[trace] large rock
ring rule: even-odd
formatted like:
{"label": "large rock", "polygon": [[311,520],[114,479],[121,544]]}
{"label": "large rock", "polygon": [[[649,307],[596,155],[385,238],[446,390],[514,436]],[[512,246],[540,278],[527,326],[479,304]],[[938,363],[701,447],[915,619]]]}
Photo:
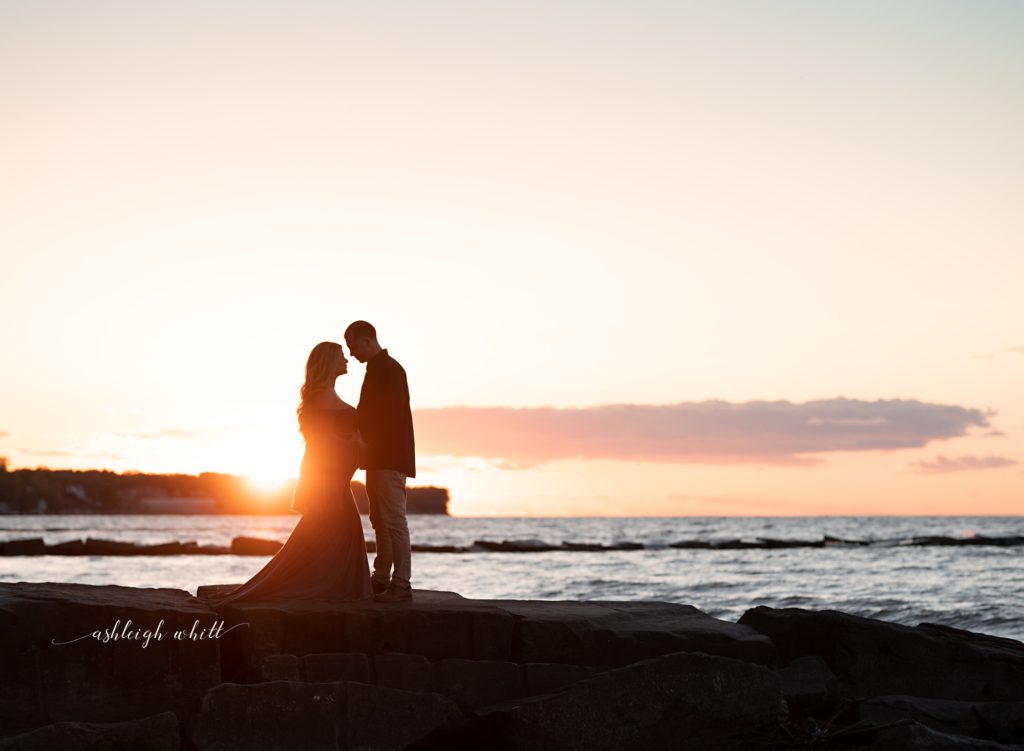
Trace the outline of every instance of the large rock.
{"label": "large rock", "polygon": [[601,672],[601,668],[594,667],[551,663],[525,663],[523,667],[527,693],[531,695],[549,693],[589,677],[597,672]]}
{"label": "large rock", "polygon": [[965,736],[1007,744],[1024,743],[1024,702],[968,702],[904,696],[887,696],[869,699],[860,703],[857,708],[857,715],[860,721],[879,726],[887,725],[902,720],[913,720],[932,729],[945,733]]}
{"label": "large rock", "polygon": [[702,751],[733,751],[770,746],[787,711],[778,678],[770,670],[750,663],[697,653],[675,653],[595,675],[559,692],[484,711],[474,724],[446,739],[434,739],[439,748],[443,740],[451,748],[576,749],[590,751],[597,749],[692,749]]}
{"label": "large rock", "polygon": [[838,678],[844,695],[855,697],[902,694],[923,697],[973,701],[1024,700],[1024,645],[1011,640],[945,631],[939,632],[932,628],[911,627],[851,615],[835,611],[815,611],[758,607],[744,613],[739,622],[770,637],[778,649],[780,658],[787,662],[800,656],[815,655],[822,657]]}
{"label": "large rock", "polygon": [[86,548],[84,540],[80,539],[75,539],[52,545],[46,545],[46,554],[51,555],[82,555],[86,554]]}
{"label": "large rock", "polygon": [[262,665],[261,676],[263,682],[280,680],[301,681],[299,659],[294,655],[271,655],[264,658]]}
{"label": "large rock", "polygon": [[46,546],[43,538],[27,538],[0,542],[0,554],[13,556],[36,555],[44,555],[46,552]]}
{"label": "large rock", "polygon": [[251,555],[260,556],[265,555],[270,556],[274,555],[284,546],[281,541],[241,536],[232,539],[230,547],[231,554],[236,555]]}
{"label": "large rock", "polygon": [[373,661],[373,670],[376,683],[382,686],[416,692],[436,692],[436,678],[433,664],[423,656],[397,653],[386,653],[374,656]]}
{"label": "large rock", "polygon": [[970,738],[964,736],[942,733],[915,722],[902,722],[886,727],[878,732],[873,743],[867,747],[867,751],[1024,751],[1024,745],[1006,745],[995,742]]}
{"label": "large rock", "polygon": [[437,666],[437,686],[439,691],[455,701],[461,708],[472,709],[521,697],[527,692],[520,665],[508,662],[454,659],[447,659],[439,662]]}
{"label": "large rock", "polygon": [[45,583],[0,583],[0,735],[16,733],[62,721],[118,722],[172,710],[181,720],[193,713],[207,688],[221,682],[219,645],[217,639],[174,639],[175,631],[189,632],[198,623],[200,628],[213,626],[216,614],[181,590]]}
{"label": "large rock", "polygon": [[179,719],[172,712],[164,712],[149,717],[117,723],[58,722],[15,736],[0,740],[0,751],[180,751]]}
{"label": "large rock", "polygon": [[[263,658],[273,654],[363,653],[371,655],[392,652],[419,655],[433,659],[456,657],[471,659],[507,659],[512,651],[514,620],[512,615],[495,606],[447,593],[416,590],[412,602],[385,604],[370,602],[339,603],[269,599],[256,602],[235,602],[219,606],[219,614],[230,624],[247,622],[251,627],[232,631],[223,638],[225,681],[248,682],[259,680]],[[223,588],[201,587],[200,598]]]}
{"label": "large rock", "polygon": [[839,683],[836,677],[823,659],[817,656],[806,656],[795,659],[788,665],[776,671],[781,681],[785,698],[791,714],[804,716],[819,713],[823,713],[833,709],[839,701]]}
{"label": "large rock", "polygon": [[352,681],[363,683],[371,683],[371,666],[367,655],[355,653],[328,653],[307,655],[303,659],[304,675],[305,681],[318,682]]}
{"label": "large rock", "polygon": [[1024,667],[1024,643],[1013,639],[975,632],[944,625],[928,623],[920,623],[917,628],[930,634],[953,642],[968,643],[991,659]]}
{"label": "large rock", "polygon": [[600,666],[619,666],[661,655],[682,651],[700,652],[767,664],[774,660],[774,648],[770,640],[748,627],[716,619],[689,605],[654,602],[484,601],[509,613],[517,620],[511,659],[517,662],[542,662]]}
{"label": "large rock", "polygon": [[283,749],[302,749],[306,751],[340,751],[344,749],[401,749],[432,732],[452,729],[463,722],[462,714],[452,701],[440,695],[415,693],[350,682],[312,683],[276,681],[247,685],[228,683],[210,689],[202,702],[202,710],[191,725],[191,739],[197,751],[279,751]]}
{"label": "large rock", "polygon": [[138,554],[138,546],[132,542],[92,538],[88,537],[85,541],[84,546],[84,554],[89,555],[133,555]]}
{"label": "large rock", "polygon": [[[251,628],[237,629],[224,638],[224,679],[237,682],[259,681],[262,659],[273,654],[353,653],[378,654],[389,652],[420,655],[432,659],[456,658],[510,662],[543,662],[598,666],[617,666],[677,651],[697,651],[767,664],[775,657],[771,640],[745,626],[718,620],[691,606],[656,602],[569,602],[470,600],[451,593],[415,590],[412,602],[387,604],[369,602],[335,603],[283,599],[229,603],[218,608],[227,623],[249,623]],[[200,587],[200,598],[226,587]]]}

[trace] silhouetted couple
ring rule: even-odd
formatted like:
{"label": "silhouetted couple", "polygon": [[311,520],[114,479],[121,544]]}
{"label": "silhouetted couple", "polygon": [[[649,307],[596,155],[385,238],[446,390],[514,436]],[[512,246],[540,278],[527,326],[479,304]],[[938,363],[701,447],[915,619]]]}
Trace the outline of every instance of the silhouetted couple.
{"label": "silhouetted couple", "polygon": [[[252,579],[229,593],[209,598],[213,604],[270,597],[346,601],[374,599],[382,603],[411,600],[411,547],[406,515],[406,479],[415,476],[414,438],[406,372],[380,345],[373,325],[357,320],[346,329],[344,338],[352,355],[367,366],[357,408],[345,403],[335,391],[335,380],[347,372],[347,359],[340,343],[321,342],[309,353],[297,416],[306,447],[290,509],[303,515],[283,547]],[[371,578],[360,517],[350,487],[356,468],[365,468],[370,520],[376,535],[376,554]]]}

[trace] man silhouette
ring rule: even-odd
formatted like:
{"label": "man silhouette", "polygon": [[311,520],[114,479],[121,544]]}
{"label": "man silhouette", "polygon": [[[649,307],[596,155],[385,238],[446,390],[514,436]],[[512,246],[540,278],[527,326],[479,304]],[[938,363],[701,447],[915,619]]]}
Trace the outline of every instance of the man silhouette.
{"label": "man silhouette", "polygon": [[395,602],[411,600],[411,548],[406,513],[406,479],[415,476],[415,448],[406,370],[378,344],[376,329],[367,321],[354,321],[345,331],[344,338],[353,356],[367,366],[357,409],[358,425],[366,445],[364,461],[370,520],[376,535],[376,552],[371,580],[377,602]]}

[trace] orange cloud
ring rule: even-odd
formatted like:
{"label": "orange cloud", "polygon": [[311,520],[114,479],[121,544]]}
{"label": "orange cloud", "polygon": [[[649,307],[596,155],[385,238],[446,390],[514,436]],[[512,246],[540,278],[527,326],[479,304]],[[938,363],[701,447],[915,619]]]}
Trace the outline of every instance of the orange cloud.
{"label": "orange cloud", "polygon": [[949,458],[940,455],[934,461],[922,461],[916,462],[912,465],[921,471],[929,473],[945,473],[969,470],[1003,468],[1018,465],[1017,461],[1006,457],[992,456],[981,457],[975,456],[962,456],[954,458]]}
{"label": "orange cloud", "polygon": [[586,408],[555,408],[459,407],[416,410],[415,420],[419,453],[497,458],[512,466],[528,466],[550,461],[576,458],[681,463],[741,463],[810,464],[821,460],[805,455],[833,451],[920,448],[932,441],[964,436],[971,427],[987,428],[993,412],[951,405],[929,404],[914,400],[884,400],[868,401],[839,398],[802,403],[757,401],[734,403],[714,400],[663,405],[611,405]]}

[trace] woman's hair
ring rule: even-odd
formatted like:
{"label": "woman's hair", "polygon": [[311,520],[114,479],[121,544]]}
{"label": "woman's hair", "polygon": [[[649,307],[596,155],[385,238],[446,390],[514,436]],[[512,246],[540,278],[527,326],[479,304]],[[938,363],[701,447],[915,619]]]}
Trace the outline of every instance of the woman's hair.
{"label": "woman's hair", "polygon": [[305,381],[300,389],[300,403],[297,409],[297,414],[301,421],[302,414],[306,401],[314,390],[331,386],[337,374],[336,370],[338,355],[342,350],[341,344],[325,341],[318,344],[313,348],[307,360]]}

